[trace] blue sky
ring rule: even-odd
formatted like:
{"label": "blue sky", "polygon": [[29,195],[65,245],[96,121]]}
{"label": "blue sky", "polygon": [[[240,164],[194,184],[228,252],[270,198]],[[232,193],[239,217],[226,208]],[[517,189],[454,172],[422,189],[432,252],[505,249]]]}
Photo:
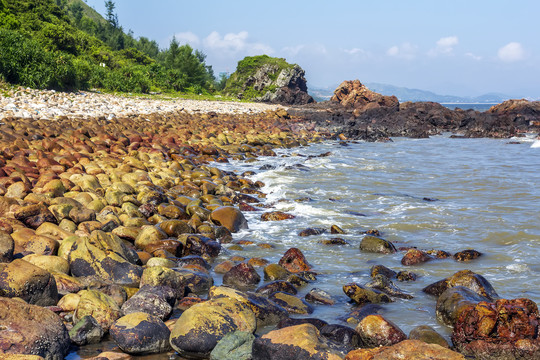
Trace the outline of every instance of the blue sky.
{"label": "blue sky", "polygon": [[[358,79],[363,82],[376,82],[434,91],[440,94],[463,95],[478,95],[490,92],[500,92],[516,97],[540,98],[540,28],[538,24],[540,0],[467,0],[439,1],[435,0],[353,1],[283,0],[265,1],[242,1],[116,0],[116,11],[123,29],[133,31],[136,37],[145,36],[158,42],[161,47],[167,47],[173,35],[180,41],[203,51],[216,73],[234,71],[238,61],[249,55],[267,54],[272,56],[283,57],[305,69],[309,87],[334,87],[343,80]],[[86,0],[88,4],[101,13],[105,13],[104,0]]]}

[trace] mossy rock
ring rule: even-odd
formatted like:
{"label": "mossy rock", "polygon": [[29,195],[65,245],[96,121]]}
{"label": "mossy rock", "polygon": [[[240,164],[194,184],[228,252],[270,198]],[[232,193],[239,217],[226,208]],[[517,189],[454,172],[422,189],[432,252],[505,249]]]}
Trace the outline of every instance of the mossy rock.
{"label": "mossy rock", "polygon": [[73,316],[73,319],[75,323],[82,319],[85,316],[89,315],[95,318],[104,331],[108,331],[110,327],[117,319],[121,317],[122,313],[117,303],[109,296],[97,290],[83,290],[79,292],[80,298],[79,302]]}
{"label": "mossy rock", "polygon": [[110,333],[111,337],[121,350],[126,353],[135,355],[154,354],[169,351],[171,347],[169,343],[170,331],[162,320],[149,314],[141,312],[132,313],[122,317],[115,322],[110,329]]}
{"label": "mossy rock", "polygon": [[256,320],[255,315],[248,306],[232,298],[218,298],[194,305],[182,313],[171,332],[170,341],[171,345],[181,356],[202,358],[208,357],[218,342],[227,334],[238,330],[253,333],[256,328]]}

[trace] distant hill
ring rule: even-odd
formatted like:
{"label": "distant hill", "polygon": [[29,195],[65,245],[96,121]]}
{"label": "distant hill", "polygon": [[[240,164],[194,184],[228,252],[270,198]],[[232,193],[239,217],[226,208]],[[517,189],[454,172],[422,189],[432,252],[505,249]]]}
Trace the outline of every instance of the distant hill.
{"label": "distant hill", "polygon": [[[441,103],[500,103],[511,98],[509,95],[498,93],[490,93],[475,97],[464,97],[449,95],[442,95],[429,91],[422,90],[377,83],[364,83],[371,90],[387,96],[394,95],[398,98],[400,102],[413,101],[413,102],[424,101],[431,101]],[[320,101],[329,100],[333,94],[333,92],[337,85],[333,88],[310,88],[309,92],[315,100]]]}

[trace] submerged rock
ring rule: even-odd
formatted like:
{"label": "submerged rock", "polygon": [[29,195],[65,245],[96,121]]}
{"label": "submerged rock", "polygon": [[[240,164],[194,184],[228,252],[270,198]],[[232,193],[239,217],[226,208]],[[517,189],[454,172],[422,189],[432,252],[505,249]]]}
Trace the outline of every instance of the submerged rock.
{"label": "submerged rock", "polygon": [[360,244],[360,250],[368,252],[387,254],[395,253],[397,251],[395,247],[391,242],[375,236],[369,235],[365,235]]}
{"label": "submerged rock", "polygon": [[350,283],[343,286],[343,290],[346,295],[357,304],[375,303],[385,303],[392,302],[392,299],[387,295],[378,290],[374,289],[370,289],[356,283]]}
{"label": "submerged rock", "polygon": [[469,270],[461,270],[449,277],[427,286],[422,290],[431,295],[440,296],[446,289],[457,286],[462,286],[467,288],[482,296],[484,296],[491,300],[498,299],[499,297],[492,285],[481,275],[475,273]]}

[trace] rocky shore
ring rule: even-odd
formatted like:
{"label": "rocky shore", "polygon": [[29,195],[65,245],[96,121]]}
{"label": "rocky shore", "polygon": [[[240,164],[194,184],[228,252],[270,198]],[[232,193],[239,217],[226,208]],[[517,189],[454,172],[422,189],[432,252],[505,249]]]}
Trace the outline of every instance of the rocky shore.
{"label": "rocky shore", "polygon": [[[277,263],[269,263],[263,256],[273,244],[259,243],[260,257],[250,259],[233,256],[219,263],[214,259],[227,248],[246,244],[236,240],[234,234],[249,225],[242,212],[261,211],[261,221],[283,221],[294,215],[272,211],[261,188],[264,184],[250,180],[248,175],[224,171],[219,165],[233,159],[248,161],[258,156],[275,156],[276,147],[297,147],[332,136],[355,137],[332,124],[290,115],[283,107],[240,103],[149,102],[94,94],[80,95],[27,91],[1,98],[0,153],[0,352],[5,359],[62,359],[73,349],[111,339],[118,347],[92,359],[128,359],[131,355],[174,354],[187,358],[276,360],[287,359],[464,359],[469,356],[481,359],[536,359],[540,356],[539,315],[537,304],[527,299],[500,299],[495,289],[479,274],[464,270],[424,288],[426,294],[435,298],[437,319],[453,328],[452,346],[431,328],[421,325],[408,334],[376,312],[378,305],[409,297],[394,282],[416,278],[412,272],[397,273],[380,265],[371,269],[372,282],[343,284],[343,291],[356,308],[346,319],[329,323],[310,316],[318,306],[333,306],[333,295],[316,288],[318,275],[302,252],[295,247],[288,249]],[[415,249],[398,249],[374,230],[364,235],[358,251],[388,254],[405,250],[402,265],[416,264],[449,254],[442,252],[428,253]],[[383,98],[372,98],[366,102],[375,112],[406,106]],[[326,230],[334,235],[343,232],[337,224],[330,229],[304,229],[300,237]],[[471,260],[481,255],[472,251],[453,255],[458,261]],[[303,299],[296,295],[298,288],[313,287]],[[223,274],[223,284],[215,287],[212,274]],[[340,105],[355,118],[363,113]]]}

